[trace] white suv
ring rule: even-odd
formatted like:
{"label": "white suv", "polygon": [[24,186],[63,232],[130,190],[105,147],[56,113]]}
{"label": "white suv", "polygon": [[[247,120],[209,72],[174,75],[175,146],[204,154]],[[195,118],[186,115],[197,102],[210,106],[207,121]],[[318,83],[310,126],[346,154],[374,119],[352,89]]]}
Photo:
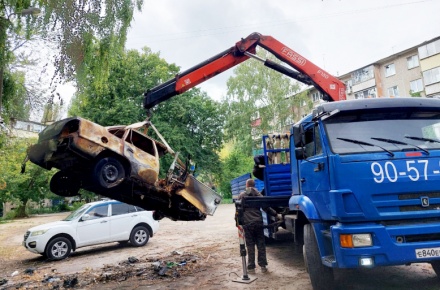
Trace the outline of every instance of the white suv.
{"label": "white suv", "polygon": [[29,229],[25,234],[23,244],[29,251],[43,255],[52,260],[60,260],[69,256],[71,252],[76,250],[77,248],[111,242],[116,242],[125,243],[129,241],[132,245],[137,247],[144,246],[148,241],[157,231],[159,227],[159,223],[154,219],[151,211],[146,211],[139,207],[123,203],[113,200],[105,200],[89,203],[84,205],[69,215],[64,220],[40,225]]}

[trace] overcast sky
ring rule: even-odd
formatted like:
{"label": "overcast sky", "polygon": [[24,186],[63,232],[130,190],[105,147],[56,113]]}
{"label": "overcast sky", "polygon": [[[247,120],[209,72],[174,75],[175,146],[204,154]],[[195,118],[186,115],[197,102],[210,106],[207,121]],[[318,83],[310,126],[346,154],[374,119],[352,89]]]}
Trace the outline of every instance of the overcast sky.
{"label": "overcast sky", "polygon": [[[440,35],[440,0],[267,0],[144,0],[143,12],[136,14],[129,33],[126,48],[131,49],[139,49],[146,46],[157,52],[169,63],[175,63],[183,71],[234,45],[236,42],[254,32],[272,36],[333,75],[341,75],[374,62],[380,59],[424,42]],[[231,70],[213,78],[198,86],[216,100],[226,95],[226,80],[233,74]]]}

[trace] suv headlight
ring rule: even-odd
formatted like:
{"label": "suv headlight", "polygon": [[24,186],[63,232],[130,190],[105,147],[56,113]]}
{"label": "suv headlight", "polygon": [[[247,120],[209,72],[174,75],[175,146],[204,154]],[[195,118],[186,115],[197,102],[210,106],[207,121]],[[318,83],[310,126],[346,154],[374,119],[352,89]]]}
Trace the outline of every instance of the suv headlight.
{"label": "suv headlight", "polygon": [[34,231],[31,233],[31,236],[36,236],[45,234],[48,230],[47,228],[46,230],[42,230]]}

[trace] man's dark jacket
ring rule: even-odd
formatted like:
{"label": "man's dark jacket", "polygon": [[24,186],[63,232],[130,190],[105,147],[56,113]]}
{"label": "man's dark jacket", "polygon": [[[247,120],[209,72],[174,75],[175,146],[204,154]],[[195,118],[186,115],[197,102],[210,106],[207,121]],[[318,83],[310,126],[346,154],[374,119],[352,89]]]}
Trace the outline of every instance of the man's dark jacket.
{"label": "man's dark jacket", "polygon": [[[263,224],[262,214],[259,208],[246,208],[244,211],[243,215],[243,219],[244,225],[247,225],[252,223],[259,224]],[[258,196],[262,197],[263,195],[255,188],[250,186],[250,190],[248,194],[246,191],[241,192],[238,197],[238,200],[251,196]],[[273,209],[269,207],[265,208],[263,208],[264,211],[270,215],[275,216],[277,215],[276,211]]]}

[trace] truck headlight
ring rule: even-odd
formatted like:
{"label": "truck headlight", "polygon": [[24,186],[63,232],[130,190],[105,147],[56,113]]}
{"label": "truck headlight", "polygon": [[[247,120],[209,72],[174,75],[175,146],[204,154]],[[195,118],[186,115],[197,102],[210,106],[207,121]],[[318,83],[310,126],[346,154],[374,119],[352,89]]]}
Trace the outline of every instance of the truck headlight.
{"label": "truck headlight", "polygon": [[46,230],[42,230],[34,231],[31,233],[31,236],[36,236],[45,234],[48,230],[47,228]]}
{"label": "truck headlight", "polygon": [[360,247],[365,247],[372,246],[372,239],[371,234],[367,233],[369,234],[341,234],[340,237],[340,241],[341,247],[347,248]]}

